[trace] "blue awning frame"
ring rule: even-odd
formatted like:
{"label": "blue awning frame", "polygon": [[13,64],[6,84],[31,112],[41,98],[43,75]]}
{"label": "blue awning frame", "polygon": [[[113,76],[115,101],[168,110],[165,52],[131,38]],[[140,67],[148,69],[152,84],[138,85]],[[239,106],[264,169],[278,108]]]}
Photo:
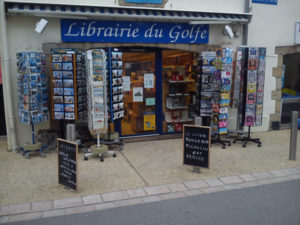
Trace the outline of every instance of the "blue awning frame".
{"label": "blue awning frame", "polygon": [[22,15],[27,16],[50,17],[62,18],[85,19],[121,20],[147,21],[176,22],[182,22],[182,23],[194,21],[206,21],[211,24],[216,23],[246,24],[251,22],[252,14],[248,13],[226,13],[210,12],[188,11],[171,10],[152,8],[122,7],[105,7],[83,6],[78,6],[55,4],[20,3],[6,2],[6,9],[7,15]]}

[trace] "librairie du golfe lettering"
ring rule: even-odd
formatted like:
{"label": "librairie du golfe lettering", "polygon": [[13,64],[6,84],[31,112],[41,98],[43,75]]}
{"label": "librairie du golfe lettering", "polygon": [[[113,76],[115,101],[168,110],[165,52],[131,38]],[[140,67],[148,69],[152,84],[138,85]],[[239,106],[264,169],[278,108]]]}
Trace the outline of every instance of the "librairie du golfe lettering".
{"label": "librairie du golfe lettering", "polygon": [[204,29],[204,25],[171,24],[173,23],[132,23],[128,22],[126,23],[110,22],[106,23],[105,21],[92,21],[82,22],[72,21],[72,23],[69,23],[65,28],[63,36],[67,38],[77,38],[84,38],[82,37],[91,38],[120,38],[143,39],[164,39],[169,40],[170,43],[175,43],[181,40],[185,40],[190,43],[196,43],[200,40],[207,39],[208,35],[208,29]]}

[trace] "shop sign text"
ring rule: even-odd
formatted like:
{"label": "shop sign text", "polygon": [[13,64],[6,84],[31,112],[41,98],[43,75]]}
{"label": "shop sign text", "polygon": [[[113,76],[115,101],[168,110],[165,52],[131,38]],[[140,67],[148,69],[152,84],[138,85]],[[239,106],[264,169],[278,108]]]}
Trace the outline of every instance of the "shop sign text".
{"label": "shop sign text", "polygon": [[82,42],[127,43],[168,43],[199,44],[208,43],[209,35],[209,25],[191,25],[183,23],[170,23],[148,22],[111,21],[80,20],[61,19],[61,37],[63,42]]}

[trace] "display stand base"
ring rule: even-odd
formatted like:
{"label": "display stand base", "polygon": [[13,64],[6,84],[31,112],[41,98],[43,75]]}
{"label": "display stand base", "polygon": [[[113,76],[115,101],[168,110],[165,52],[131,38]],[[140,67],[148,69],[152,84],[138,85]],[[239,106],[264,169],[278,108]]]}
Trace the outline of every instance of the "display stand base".
{"label": "display stand base", "polygon": [[42,143],[38,142],[34,144],[23,144],[21,148],[20,149],[20,150],[23,155],[24,156],[28,159],[30,159],[31,154],[29,153],[34,152],[40,152],[41,157],[45,157],[46,156],[44,152],[43,151]]}
{"label": "display stand base", "polygon": [[231,146],[231,141],[226,140],[222,140],[219,135],[216,137],[212,138],[211,142],[213,143],[211,144],[215,144],[217,143],[221,144],[223,149],[225,149],[227,144],[227,146]]}
{"label": "display stand base", "polygon": [[242,138],[237,138],[233,140],[233,143],[236,143],[238,141],[242,141],[243,143],[242,147],[244,147],[245,148],[248,142],[253,142],[258,144],[258,147],[261,147],[261,142],[259,138],[251,138],[250,133],[250,128],[252,127],[248,126],[248,131],[247,136],[241,137]]}
{"label": "display stand base", "polygon": [[89,156],[98,155],[100,161],[104,161],[104,156],[111,155],[114,157],[116,157],[115,151],[109,151],[108,149],[108,145],[101,144],[100,146],[96,145],[91,146],[87,153],[85,154],[84,155],[84,160],[88,160],[88,158]]}
{"label": "display stand base", "polygon": [[105,134],[103,139],[105,139],[101,142],[107,145],[112,146],[118,145],[119,146],[119,150],[122,151],[124,148],[124,143],[123,139],[120,139],[119,137],[119,133],[117,132],[113,132],[111,133]]}

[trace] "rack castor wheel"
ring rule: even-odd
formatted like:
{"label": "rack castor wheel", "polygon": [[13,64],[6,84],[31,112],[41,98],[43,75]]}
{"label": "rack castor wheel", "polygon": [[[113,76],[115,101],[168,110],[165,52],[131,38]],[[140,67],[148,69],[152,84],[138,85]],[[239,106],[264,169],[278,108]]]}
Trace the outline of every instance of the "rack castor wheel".
{"label": "rack castor wheel", "polygon": [[113,155],[114,159],[116,156],[115,152]]}
{"label": "rack castor wheel", "polygon": [[104,160],[104,158],[102,154],[100,156],[99,154],[99,159],[102,163]]}
{"label": "rack castor wheel", "polygon": [[86,156],[84,156],[84,160],[87,161],[88,159],[88,157]]}
{"label": "rack castor wheel", "polygon": [[246,146],[246,144],[243,144],[242,147],[245,148]]}
{"label": "rack castor wheel", "polygon": [[258,147],[261,147],[261,143],[260,144],[259,142]]}

